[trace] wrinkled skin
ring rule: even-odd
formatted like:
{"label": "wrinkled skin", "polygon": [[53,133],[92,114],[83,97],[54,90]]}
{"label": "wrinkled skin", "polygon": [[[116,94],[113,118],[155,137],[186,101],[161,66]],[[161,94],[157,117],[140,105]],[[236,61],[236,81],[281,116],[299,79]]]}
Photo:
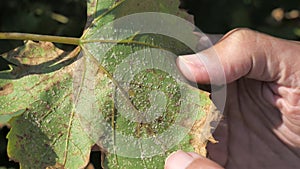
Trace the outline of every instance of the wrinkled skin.
{"label": "wrinkled skin", "polygon": [[[181,168],[196,169],[217,169],[221,168],[232,169],[291,169],[300,168],[300,43],[277,38],[273,37],[247,29],[236,29],[225,35],[214,47],[225,73],[227,85],[227,95],[226,106],[224,112],[224,118],[220,123],[214,134],[215,139],[220,143],[208,145],[208,155],[209,159],[202,157],[194,153],[187,153],[180,151],[171,154],[166,161],[165,169],[177,169]],[[212,47],[195,55],[180,56],[178,60],[178,66],[182,72],[188,79],[193,80],[193,76],[196,77],[195,81],[205,84],[209,82],[209,77],[206,70],[203,68],[203,64],[198,57],[205,57],[209,58],[214,53]],[[206,68],[211,70],[215,62],[214,59],[205,59],[207,65],[211,65]],[[212,81],[218,82],[219,76],[217,72],[212,75]]]}

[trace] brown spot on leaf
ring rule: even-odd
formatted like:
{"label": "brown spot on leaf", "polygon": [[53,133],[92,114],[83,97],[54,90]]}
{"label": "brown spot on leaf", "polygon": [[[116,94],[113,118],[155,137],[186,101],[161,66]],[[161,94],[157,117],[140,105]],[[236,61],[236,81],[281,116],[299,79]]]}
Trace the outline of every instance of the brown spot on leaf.
{"label": "brown spot on leaf", "polygon": [[3,96],[11,94],[13,91],[13,84],[12,83],[8,83],[8,84],[3,85],[5,86],[0,86],[0,96]]}

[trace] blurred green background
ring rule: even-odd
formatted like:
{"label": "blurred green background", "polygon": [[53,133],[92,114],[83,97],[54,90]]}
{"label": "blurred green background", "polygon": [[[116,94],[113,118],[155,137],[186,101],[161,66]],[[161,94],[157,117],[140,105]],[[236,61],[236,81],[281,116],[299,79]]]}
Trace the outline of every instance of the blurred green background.
{"label": "blurred green background", "polygon": [[[31,33],[52,35],[65,36],[69,36],[80,37],[84,28],[86,20],[86,0],[0,0],[0,32],[16,32]],[[5,52],[23,43],[21,42],[0,40],[0,53]],[[61,47],[67,50],[71,50],[72,47],[64,45],[66,46]]]}
{"label": "blurred green background", "polygon": [[179,0],[182,2],[181,7],[187,9],[189,13],[195,14],[195,23],[203,32],[212,33],[224,33],[236,27],[247,27],[279,37],[296,40],[299,40],[300,36],[300,0],[227,0]]}
{"label": "blurred green background", "polygon": [[[204,32],[208,33],[223,34],[236,27],[247,27],[279,37],[295,40],[300,40],[300,0],[211,0],[180,0],[181,3],[180,8],[186,9],[189,13],[195,15],[195,24]],[[65,36],[80,37],[84,28],[86,20],[86,0],[0,0],[0,32],[19,32],[43,34]],[[5,137],[10,128],[0,126],[0,158],[0,168],[18,168],[18,164],[8,161],[6,154],[6,145],[7,141]],[[6,52],[15,48],[23,43],[22,41],[14,41],[0,40],[0,53]],[[60,45],[59,47],[65,50],[72,50],[73,46]],[[99,153],[95,158],[99,160]],[[156,0],[152,1],[156,4]]]}

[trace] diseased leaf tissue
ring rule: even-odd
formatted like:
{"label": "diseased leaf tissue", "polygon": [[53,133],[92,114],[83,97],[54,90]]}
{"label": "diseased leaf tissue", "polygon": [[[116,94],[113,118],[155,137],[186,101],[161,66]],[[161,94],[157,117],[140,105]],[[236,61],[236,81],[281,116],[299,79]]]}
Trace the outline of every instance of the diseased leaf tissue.
{"label": "diseased leaf tissue", "polygon": [[[184,17],[188,15],[178,10],[178,2],[174,0],[147,0],[143,1],[135,0],[88,0],[88,22],[84,33],[80,40],[79,47],[69,53],[62,51],[49,42],[37,42],[27,41],[25,45],[3,55],[3,58],[11,63],[8,69],[0,72],[0,123],[9,123],[12,127],[8,137],[8,154],[11,159],[20,163],[21,168],[83,168],[88,164],[91,147],[95,144],[101,147],[105,157],[101,164],[105,168],[163,168],[165,158],[169,153],[178,149],[202,152],[208,136],[199,136],[199,132],[206,124],[206,117],[211,105],[208,94],[189,86],[176,68],[175,59],[176,55],[191,52],[190,48],[174,38],[159,34],[148,32],[141,33],[138,29],[128,33],[116,28],[117,23],[110,23],[128,15],[140,12],[162,12]],[[188,128],[193,126],[195,121],[197,126],[190,132]]]}

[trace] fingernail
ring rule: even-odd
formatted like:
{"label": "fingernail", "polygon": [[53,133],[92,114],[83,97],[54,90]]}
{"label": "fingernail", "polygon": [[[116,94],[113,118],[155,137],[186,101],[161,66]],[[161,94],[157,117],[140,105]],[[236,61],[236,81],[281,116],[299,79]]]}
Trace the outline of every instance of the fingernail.
{"label": "fingernail", "polygon": [[177,64],[181,72],[184,76],[190,80],[193,80],[194,74],[193,76],[192,69],[193,65],[194,67],[194,63],[186,58],[188,57],[186,56],[179,56],[177,59]]}
{"label": "fingernail", "polygon": [[165,164],[165,169],[184,169],[193,161],[193,157],[187,153],[180,150],[178,151],[173,153],[166,159]]}
{"label": "fingernail", "polygon": [[197,77],[197,75],[202,74],[205,70],[205,68],[203,64],[200,60],[199,56],[195,54],[196,55],[191,55],[179,56],[177,59],[177,64],[182,74],[188,79],[192,81],[196,81]]}

